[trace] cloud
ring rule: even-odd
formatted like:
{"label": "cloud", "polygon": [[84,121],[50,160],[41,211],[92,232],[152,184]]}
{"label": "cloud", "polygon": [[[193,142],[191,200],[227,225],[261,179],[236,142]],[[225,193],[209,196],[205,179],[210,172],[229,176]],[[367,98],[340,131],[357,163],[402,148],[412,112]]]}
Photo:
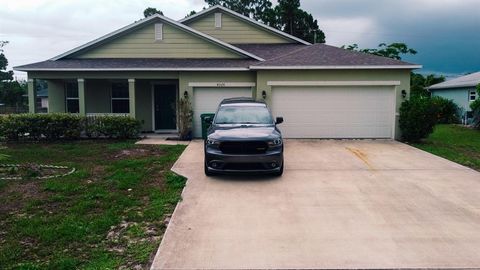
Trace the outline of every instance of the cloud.
{"label": "cloud", "polygon": [[[346,44],[358,43],[362,47],[373,47],[382,42],[404,42],[419,51],[418,55],[405,57],[406,60],[424,65],[426,70],[444,73],[459,73],[480,70],[480,15],[480,1],[476,0],[347,0],[301,0],[302,8],[313,14],[326,34],[327,43],[339,46]],[[166,16],[176,19],[182,18],[192,10],[200,10],[206,5],[203,0],[77,0],[21,0],[7,1],[3,0],[0,12],[0,40],[9,40],[10,44],[5,47],[5,52],[10,62],[10,67],[45,60],[131,23],[143,17],[143,10],[150,6],[162,10]]]}

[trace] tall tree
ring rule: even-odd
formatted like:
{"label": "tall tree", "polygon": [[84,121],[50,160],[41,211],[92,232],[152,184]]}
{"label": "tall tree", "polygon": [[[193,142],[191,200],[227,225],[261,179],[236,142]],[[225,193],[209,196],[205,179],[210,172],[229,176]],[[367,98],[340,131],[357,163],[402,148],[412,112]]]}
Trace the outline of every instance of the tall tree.
{"label": "tall tree", "polygon": [[292,35],[310,42],[323,43],[325,42],[325,36],[323,31],[319,29],[318,23],[311,14],[305,11],[300,8],[300,0],[279,0],[277,6],[273,7],[271,1],[267,0],[204,0],[210,6],[217,5],[221,5],[243,15],[254,19],[281,30]]}
{"label": "tall tree", "polygon": [[13,81],[13,71],[7,71],[8,61],[4,53],[3,47],[7,45],[9,41],[0,41],[0,102],[8,106],[20,106],[23,102],[23,96],[26,92],[26,84],[23,82]]}
{"label": "tall tree", "polygon": [[155,8],[149,7],[147,7],[144,11],[143,13],[145,18],[149,17],[156,14],[163,15],[163,12]]}
{"label": "tall tree", "polygon": [[371,54],[400,60],[402,59],[401,55],[410,54],[414,55],[418,52],[413,49],[408,47],[405,43],[392,43],[387,45],[386,43],[380,43],[377,48],[368,48],[360,49],[358,45],[359,44],[345,45],[341,47],[350,50],[357,51]]}
{"label": "tall tree", "polygon": [[5,46],[10,42],[6,41],[0,41],[0,82],[4,81],[8,81],[13,80],[13,71],[6,71],[8,65],[8,61],[4,53],[4,46]]}
{"label": "tall tree", "polygon": [[440,83],[445,81],[445,77],[441,75],[430,74],[426,76],[423,75],[418,73],[413,73],[412,71],[410,80],[411,82],[411,96],[417,96],[430,97],[430,92],[426,89],[430,86],[435,84]]}

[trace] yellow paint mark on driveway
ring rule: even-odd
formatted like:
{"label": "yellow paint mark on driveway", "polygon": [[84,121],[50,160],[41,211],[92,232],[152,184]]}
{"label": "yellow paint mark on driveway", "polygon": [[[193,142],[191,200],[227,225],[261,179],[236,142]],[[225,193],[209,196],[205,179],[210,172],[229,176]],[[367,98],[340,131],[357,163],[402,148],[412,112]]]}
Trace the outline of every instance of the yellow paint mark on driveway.
{"label": "yellow paint mark on driveway", "polygon": [[347,147],[345,147],[346,149],[352,153],[361,160],[365,163],[370,170],[375,170],[375,169],[370,163],[366,154],[364,153],[359,149]]}

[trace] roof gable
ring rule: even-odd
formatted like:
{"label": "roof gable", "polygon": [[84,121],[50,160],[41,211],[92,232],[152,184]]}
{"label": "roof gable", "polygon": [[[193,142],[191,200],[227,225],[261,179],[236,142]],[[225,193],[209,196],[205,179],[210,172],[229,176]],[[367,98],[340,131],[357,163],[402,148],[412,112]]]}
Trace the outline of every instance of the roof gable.
{"label": "roof gable", "polygon": [[[53,58],[50,60],[56,60],[64,58],[251,58],[262,61],[263,59],[259,57],[222,41],[209,36],[161,15],[156,14],[150,17],[146,18],[113,32]],[[155,24],[160,22],[163,26],[163,40],[159,41],[155,41]]]}
{"label": "roof gable", "polygon": [[[180,22],[204,33],[229,43],[258,43],[278,43],[299,43],[309,45],[310,43],[259,22],[219,5],[217,5],[180,20]],[[221,27],[215,27],[215,13],[222,13],[221,19],[222,23]]]}

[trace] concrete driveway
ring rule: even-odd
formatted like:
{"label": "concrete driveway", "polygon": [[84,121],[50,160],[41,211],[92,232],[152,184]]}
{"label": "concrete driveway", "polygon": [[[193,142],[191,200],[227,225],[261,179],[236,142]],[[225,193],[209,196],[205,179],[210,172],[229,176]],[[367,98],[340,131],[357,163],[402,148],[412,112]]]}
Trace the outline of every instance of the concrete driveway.
{"label": "concrete driveway", "polygon": [[203,146],[201,141],[192,142],[175,165],[173,170],[189,179],[183,194],[183,201],[178,205],[153,264],[152,269],[226,269],[347,268],[480,268],[480,173],[398,142],[359,140],[343,141],[323,140],[288,140],[285,144],[286,171],[281,178],[257,177],[206,177],[203,172]]}

